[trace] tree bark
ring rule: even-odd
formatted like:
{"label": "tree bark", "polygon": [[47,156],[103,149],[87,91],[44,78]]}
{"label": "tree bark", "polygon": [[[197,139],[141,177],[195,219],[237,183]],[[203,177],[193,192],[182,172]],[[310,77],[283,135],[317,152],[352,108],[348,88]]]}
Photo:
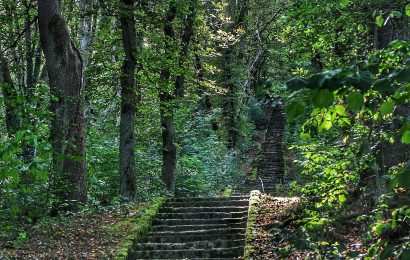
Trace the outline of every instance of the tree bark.
{"label": "tree bark", "polygon": [[[375,49],[384,49],[388,47],[389,43],[395,40],[409,40],[410,36],[410,32],[409,25],[410,18],[405,15],[400,18],[389,18],[381,28],[375,25],[374,30],[374,45]],[[385,7],[381,8],[387,10],[385,11],[390,11],[390,6]]]}
{"label": "tree bark", "polygon": [[[243,60],[245,55],[243,48],[240,46],[243,42],[243,36],[238,36],[242,38],[234,43],[228,43],[228,46],[223,50],[222,61],[222,67],[223,83],[226,87],[227,91],[224,102],[223,111],[226,126],[225,127],[227,134],[227,146],[230,150],[236,148],[238,143],[240,143],[240,134],[238,121],[239,121],[240,106],[241,100],[240,96],[241,94],[240,89],[244,87],[239,85],[235,80],[236,71],[234,69],[236,60],[237,61]],[[240,1],[229,1],[228,7],[228,14],[234,22],[226,29],[233,35],[237,29],[245,26],[246,17],[248,12],[248,0],[242,0]]]}
{"label": "tree bark", "polygon": [[[27,107],[31,107],[32,102],[31,99],[34,95],[34,86],[35,82],[34,75],[34,65],[33,61],[34,57],[34,50],[32,33],[31,24],[31,18],[30,14],[31,4],[27,1],[23,1],[26,9],[25,25],[26,29],[25,35],[26,67],[26,79],[24,92],[25,100]],[[25,141],[23,144],[23,158],[26,163],[33,162],[35,155],[35,148],[32,143]],[[25,111],[23,114],[23,125],[27,125],[29,127],[35,125],[35,119],[31,111]]]}
{"label": "tree bark", "polygon": [[83,61],[80,53],[71,40],[67,26],[61,14],[60,8],[57,0],[38,0],[38,6],[40,39],[45,57],[47,70],[49,79],[50,90],[52,97],[50,109],[53,115],[50,132],[50,137],[53,151],[52,166],[53,179],[52,180],[52,189],[63,202],[68,203],[68,207],[62,208],[65,210],[76,210],[79,203],[86,203],[87,199],[87,180],[85,150],[85,138],[83,104]]}
{"label": "tree bark", "polygon": [[122,66],[121,87],[121,110],[120,133],[120,179],[121,177],[120,192],[121,196],[125,199],[131,201],[135,199],[136,191],[136,181],[135,148],[135,132],[134,128],[136,108],[135,107],[136,100],[135,77],[134,73],[136,66],[136,61],[135,56],[137,48],[137,37],[135,25],[135,18],[133,12],[133,0],[122,0],[123,7],[121,11],[120,19],[122,32],[122,41],[124,46],[125,58]]}
{"label": "tree bark", "polygon": [[[405,15],[400,18],[391,18],[380,28],[375,25],[374,40],[376,49],[386,49],[390,43],[395,40],[403,40],[408,41],[410,38],[410,29],[408,25],[410,21],[410,18]],[[401,163],[404,163],[410,159],[410,152],[408,148],[408,145],[401,143],[400,138],[397,134],[394,134],[395,142],[392,143],[385,141],[381,143],[381,148],[377,155],[377,162],[381,169],[381,174],[385,174],[389,171],[391,167],[396,166]],[[407,118],[410,114],[410,106],[406,103],[401,105],[397,106],[393,114],[395,118],[391,124],[385,126],[390,133],[397,133],[402,128],[403,124],[399,118]],[[393,10],[394,6],[384,6],[383,9],[387,11]],[[399,4],[398,8],[401,8]]]}
{"label": "tree bark", "polygon": [[[197,2],[193,1],[190,6],[189,9],[189,13],[186,19],[181,41],[181,49],[179,61],[179,67],[182,68],[184,67],[189,54],[189,49],[190,43],[194,33],[194,25],[196,13],[195,8],[196,8],[195,4]],[[184,93],[184,92],[185,75],[183,73],[178,75],[175,84],[175,96],[178,97],[183,97]]]}
{"label": "tree bark", "polygon": [[223,69],[223,76],[224,84],[227,88],[227,92],[225,98],[223,107],[223,111],[225,120],[225,127],[227,134],[227,146],[229,149],[233,149],[237,146],[239,135],[237,120],[238,117],[237,112],[238,108],[237,103],[237,86],[235,85],[233,72],[232,68],[234,61],[233,62],[234,50],[234,45],[230,45],[225,50],[223,56],[224,62],[222,67]]}
{"label": "tree bark", "polygon": [[[174,123],[174,117],[172,108],[170,108],[171,96],[167,93],[160,93],[160,101],[161,105],[160,109],[160,113],[162,132],[163,147],[162,150],[162,159],[163,161],[161,174],[163,183],[164,183],[168,191],[173,194],[175,191],[175,182],[176,160],[176,142],[175,144],[176,135]],[[167,76],[163,76],[164,79]]]}
{"label": "tree bark", "polygon": [[[166,87],[170,79],[170,72],[168,68],[161,71],[161,78],[165,89],[160,89],[160,113],[162,130],[163,146],[162,154],[163,158],[162,173],[162,179],[168,191],[174,194],[175,190],[175,185],[176,159],[177,155],[176,146],[176,135],[174,119],[174,104],[175,98],[182,98],[184,94],[185,75],[182,73],[176,76],[174,84],[174,93],[169,93]],[[196,1],[190,2],[189,13],[186,19],[181,41],[179,60],[178,64],[179,68],[184,68],[189,52],[189,47],[194,31],[194,21],[196,13],[195,10]],[[172,4],[167,13],[164,20],[164,34],[166,41],[166,51],[171,47],[169,43],[170,41],[174,40],[174,31],[172,26],[172,22],[175,18],[177,10],[175,5]]]}
{"label": "tree bark", "polygon": [[80,47],[79,49],[83,56],[83,60],[84,68],[88,68],[87,67],[89,63],[89,51],[88,49],[91,41],[92,23],[92,16],[88,13],[91,11],[92,7],[92,1],[90,0],[81,0],[80,3],[81,18],[80,22],[81,32]]}
{"label": "tree bark", "polygon": [[[171,74],[168,68],[166,68],[161,71],[161,80],[163,83],[162,89],[159,90],[160,104],[160,116],[163,142],[162,153],[162,161],[163,161],[161,173],[162,180],[165,185],[167,190],[174,195],[175,189],[176,154],[176,149],[175,140],[176,136],[175,131],[173,110],[171,102],[172,98],[167,86],[169,82]],[[170,43],[174,37],[174,33],[172,25],[172,21],[175,19],[177,8],[172,4],[167,12],[165,16],[164,23],[165,51],[168,59],[169,57],[168,53],[170,48]]]}
{"label": "tree bark", "polygon": [[6,126],[9,136],[14,136],[18,130],[19,132],[21,125],[21,115],[20,106],[18,103],[18,90],[16,89],[11,77],[8,63],[1,49],[0,50],[0,57],[1,79],[0,84],[1,82],[2,91],[4,99],[5,108]]}

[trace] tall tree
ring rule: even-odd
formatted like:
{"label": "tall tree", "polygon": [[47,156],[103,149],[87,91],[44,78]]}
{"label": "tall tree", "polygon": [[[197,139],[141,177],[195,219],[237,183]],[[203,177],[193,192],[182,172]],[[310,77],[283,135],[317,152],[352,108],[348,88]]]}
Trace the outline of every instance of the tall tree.
{"label": "tall tree", "polygon": [[236,72],[237,63],[243,62],[244,56],[242,42],[243,44],[243,39],[242,35],[236,35],[238,30],[243,30],[245,27],[246,19],[248,11],[248,0],[243,0],[239,1],[229,1],[227,7],[227,12],[234,23],[228,25],[227,32],[237,38],[232,42],[228,42],[227,45],[223,51],[222,60],[222,71],[223,83],[226,87],[227,91],[224,103],[224,115],[227,134],[228,148],[236,148],[236,147],[240,140],[239,126],[238,121],[240,117],[240,111],[241,101],[240,96],[242,91],[240,89],[244,87],[239,84],[237,79],[239,76],[237,70]]}
{"label": "tall tree", "polygon": [[[35,52],[35,44],[38,41],[34,41],[34,36],[32,30],[32,18],[30,12],[33,7],[33,3],[29,1],[25,0],[23,3],[25,7],[25,60],[26,64],[25,73],[26,71],[25,79],[25,83],[23,93],[25,97],[25,100],[27,107],[32,107],[31,99],[34,95],[35,87],[35,81],[38,77],[34,74],[39,72],[39,68],[41,60],[36,59],[36,62],[34,62]],[[28,163],[34,160],[35,154],[35,147],[29,142],[31,141],[26,141],[23,145],[23,159]],[[27,124],[29,126],[35,125],[35,119],[30,111],[25,110],[23,114],[23,124]],[[37,20],[34,17],[33,21]]]}
{"label": "tall tree", "polygon": [[18,91],[15,86],[12,80],[8,63],[4,54],[0,48],[0,67],[1,71],[0,78],[0,82],[4,99],[5,107],[6,124],[7,130],[9,135],[13,135],[20,129],[21,125],[21,114],[20,107],[18,104]]}
{"label": "tall tree", "polygon": [[[162,89],[160,89],[160,98],[161,106],[160,110],[163,145],[162,154],[163,160],[162,171],[162,179],[168,191],[174,194],[175,188],[176,154],[177,156],[176,145],[176,134],[174,120],[174,99],[183,97],[184,91],[185,74],[181,73],[177,74],[174,82],[173,94],[167,87],[171,79],[171,72],[169,68],[166,68],[161,71],[161,80],[164,85]],[[185,25],[182,33],[179,50],[177,65],[180,70],[184,68],[189,52],[189,47],[194,31],[194,25],[196,1],[191,1],[189,4],[189,12],[185,20]],[[172,23],[176,17],[177,11],[176,3],[171,3],[170,7],[165,16],[164,21],[165,50],[167,54],[167,58],[172,59],[172,43],[175,42],[175,33]]]}
{"label": "tall tree", "polygon": [[82,52],[83,58],[84,68],[88,67],[89,61],[89,46],[91,42],[92,24],[92,16],[90,13],[93,7],[93,2],[90,0],[84,0],[80,1],[80,7],[81,15],[80,22],[81,32],[80,47],[79,47],[81,54]]}
{"label": "tall tree", "polygon": [[120,176],[121,180],[120,191],[122,198],[129,200],[134,200],[136,193],[136,176],[135,153],[135,128],[134,130],[136,108],[135,106],[136,100],[135,77],[134,73],[136,66],[136,60],[135,56],[137,51],[137,35],[135,25],[135,17],[133,13],[134,0],[122,0],[122,6],[120,15],[120,19],[122,32],[122,40],[124,48],[125,56],[122,67],[121,84],[121,110],[120,133]]}
{"label": "tall tree", "polygon": [[61,13],[59,4],[57,0],[39,0],[38,5],[40,38],[46,61],[47,70],[49,79],[50,91],[52,95],[51,104],[51,111],[53,114],[50,137],[53,150],[52,167],[54,188],[59,188],[55,191],[62,201],[69,202],[68,210],[76,210],[78,203],[85,203],[87,199],[87,180],[85,154],[85,140],[83,102],[83,61],[80,53],[71,39],[68,28]]}

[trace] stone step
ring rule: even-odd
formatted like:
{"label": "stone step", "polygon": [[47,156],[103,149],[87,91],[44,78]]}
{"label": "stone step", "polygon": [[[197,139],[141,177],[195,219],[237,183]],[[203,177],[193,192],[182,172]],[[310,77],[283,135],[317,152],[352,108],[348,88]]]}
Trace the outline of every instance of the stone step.
{"label": "stone step", "polygon": [[190,213],[211,212],[228,212],[226,213],[233,212],[240,212],[247,211],[249,207],[240,206],[242,207],[234,206],[228,206],[224,207],[165,207],[161,208],[159,212],[162,213]]}
{"label": "stone step", "polygon": [[273,129],[266,135],[265,139],[265,143],[277,143],[282,142],[284,136],[285,135],[278,130],[280,129]]}
{"label": "stone step", "polygon": [[161,259],[181,259],[204,258],[215,258],[213,257],[233,258],[242,256],[244,252],[244,247],[232,247],[230,248],[203,249],[196,249],[174,250],[155,250],[137,251],[131,252],[131,256],[135,256],[135,259],[146,258],[150,259],[154,258]]}
{"label": "stone step", "polygon": [[199,241],[195,242],[179,243],[139,243],[134,246],[134,249],[138,251],[153,250],[176,250],[189,249],[193,248],[194,249],[205,249],[222,248],[226,248],[243,246],[245,242],[245,239],[231,240],[224,240],[216,239],[218,240]]}
{"label": "stone step", "polygon": [[247,192],[245,191],[249,192],[253,190],[259,190],[261,191],[262,189],[267,190],[276,190],[275,186],[264,185],[263,188],[261,185],[255,186],[257,185],[250,187],[240,187],[235,189],[235,191],[242,191]]}
{"label": "stone step", "polygon": [[279,153],[274,151],[272,152],[266,152],[262,153],[262,154],[264,158],[268,158],[272,160],[271,162],[275,161],[276,160],[277,162],[281,162],[282,161],[281,157],[281,153]]}
{"label": "stone step", "polygon": [[168,231],[170,230],[162,231],[152,231],[148,233],[148,235],[153,236],[180,236],[201,235],[214,235],[218,236],[220,234],[240,234],[245,233],[246,229],[244,227],[240,228],[226,228],[222,229],[218,228],[214,229],[196,230],[176,231]]}
{"label": "stone step", "polygon": [[153,221],[153,225],[168,225],[172,226],[179,225],[206,225],[223,224],[233,224],[246,222],[246,218],[244,217],[240,217],[242,218],[230,218],[210,219],[186,219],[180,220],[182,219],[156,219]]}
{"label": "stone step", "polygon": [[148,235],[142,238],[140,242],[163,243],[182,243],[200,241],[205,241],[217,239],[222,240],[240,240],[245,239],[245,233],[241,234],[229,234],[215,233],[217,234],[199,235],[192,235],[174,236],[176,235],[167,236],[161,235],[163,236],[158,236]]}
{"label": "stone step", "polygon": [[[191,258],[188,260],[236,260],[241,259],[243,258]],[[161,259],[155,258],[146,259],[142,258],[143,259],[137,259],[139,260],[159,260]],[[137,258],[128,258],[131,259],[135,259]],[[133,257],[132,255],[131,257]]]}
{"label": "stone step", "polygon": [[[265,194],[269,194],[273,195],[271,194],[275,194],[278,192],[275,190],[263,190],[265,191],[260,190],[261,193]],[[235,191],[234,194],[239,195],[241,195],[245,193],[241,191],[240,191]]]}
{"label": "stone step", "polygon": [[228,197],[181,197],[171,198],[166,201],[168,202],[188,202],[207,201],[234,201],[249,200],[249,196],[232,196]]}
{"label": "stone step", "polygon": [[226,201],[201,201],[181,202],[166,202],[163,207],[206,207],[235,206],[248,206],[249,203],[248,200],[230,200]]}
{"label": "stone step", "polygon": [[127,259],[241,259],[244,252],[245,238],[249,199],[249,193],[245,196],[217,197],[204,197],[190,198],[184,197],[168,199],[163,205],[153,222],[151,229],[146,235],[136,241]]}
{"label": "stone step", "polygon": [[270,158],[265,156],[265,158],[261,160],[260,161],[260,167],[262,167],[266,165],[271,166],[282,166],[284,165],[283,161],[279,160],[276,160],[276,158]]}
{"label": "stone step", "polygon": [[246,226],[246,222],[241,222],[243,223],[223,224],[205,224],[199,225],[201,224],[195,225],[177,225],[173,226],[163,225],[154,225],[152,228],[152,232],[161,231],[179,231],[200,230],[217,229],[238,228],[245,228]]}
{"label": "stone step", "polygon": [[[258,168],[258,171],[264,173],[268,173],[274,175],[271,173],[278,173],[283,174],[283,171],[284,167],[274,167],[265,166]],[[276,178],[276,175],[275,176]]]}
{"label": "stone step", "polygon": [[244,211],[240,212],[208,212],[186,213],[158,213],[157,216],[158,219],[207,219],[228,218],[237,218],[246,217],[248,212],[247,211]]}
{"label": "stone step", "polygon": [[265,184],[266,183],[275,184],[275,180],[270,178],[271,179],[258,179],[260,178],[253,180],[245,180],[245,182],[240,186],[245,186],[251,184],[261,184],[261,182]]}

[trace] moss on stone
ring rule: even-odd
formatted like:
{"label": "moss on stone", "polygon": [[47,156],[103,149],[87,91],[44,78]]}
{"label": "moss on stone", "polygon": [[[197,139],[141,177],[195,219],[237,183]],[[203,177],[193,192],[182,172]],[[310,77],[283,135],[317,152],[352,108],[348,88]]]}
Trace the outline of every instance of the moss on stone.
{"label": "moss on stone", "polygon": [[258,212],[260,205],[261,193],[259,190],[255,190],[251,192],[249,202],[248,217],[247,221],[246,236],[245,241],[244,258],[245,260],[250,259],[250,257],[254,251],[254,248],[252,247],[252,243],[251,243],[254,237],[254,229],[256,224],[256,220],[258,213]]}
{"label": "moss on stone", "polygon": [[233,192],[233,188],[230,186],[228,186],[228,187],[224,189],[222,193],[222,197],[227,197],[232,196]]}
{"label": "moss on stone", "polygon": [[140,216],[129,219],[128,218],[116,224],[113,228],[113,232],[126,232],[128,233],[118,247],[114,259],[127,259],[129,251],[133,248],[134,242],[139,240],[142,236],[148,232],[156,215],[164,202],[164,198],[159,198],[153,202],[142,212]]}

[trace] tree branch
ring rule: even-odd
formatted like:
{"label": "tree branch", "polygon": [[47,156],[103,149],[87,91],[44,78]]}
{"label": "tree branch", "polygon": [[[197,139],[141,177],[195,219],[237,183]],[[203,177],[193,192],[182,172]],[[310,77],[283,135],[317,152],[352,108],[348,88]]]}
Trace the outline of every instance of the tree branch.
{"label": "tree branch", "polygon": [[35,16],[31,22],[30,20],[30,22],[23,31],[19,33],[16,39],[10,46],[6,47],[3,51],[4,53],[8,51],[9,49],[14,48],[18,45],[17,44],[21,38],[34,22],[36,22],[38,18],[38,16]]}

